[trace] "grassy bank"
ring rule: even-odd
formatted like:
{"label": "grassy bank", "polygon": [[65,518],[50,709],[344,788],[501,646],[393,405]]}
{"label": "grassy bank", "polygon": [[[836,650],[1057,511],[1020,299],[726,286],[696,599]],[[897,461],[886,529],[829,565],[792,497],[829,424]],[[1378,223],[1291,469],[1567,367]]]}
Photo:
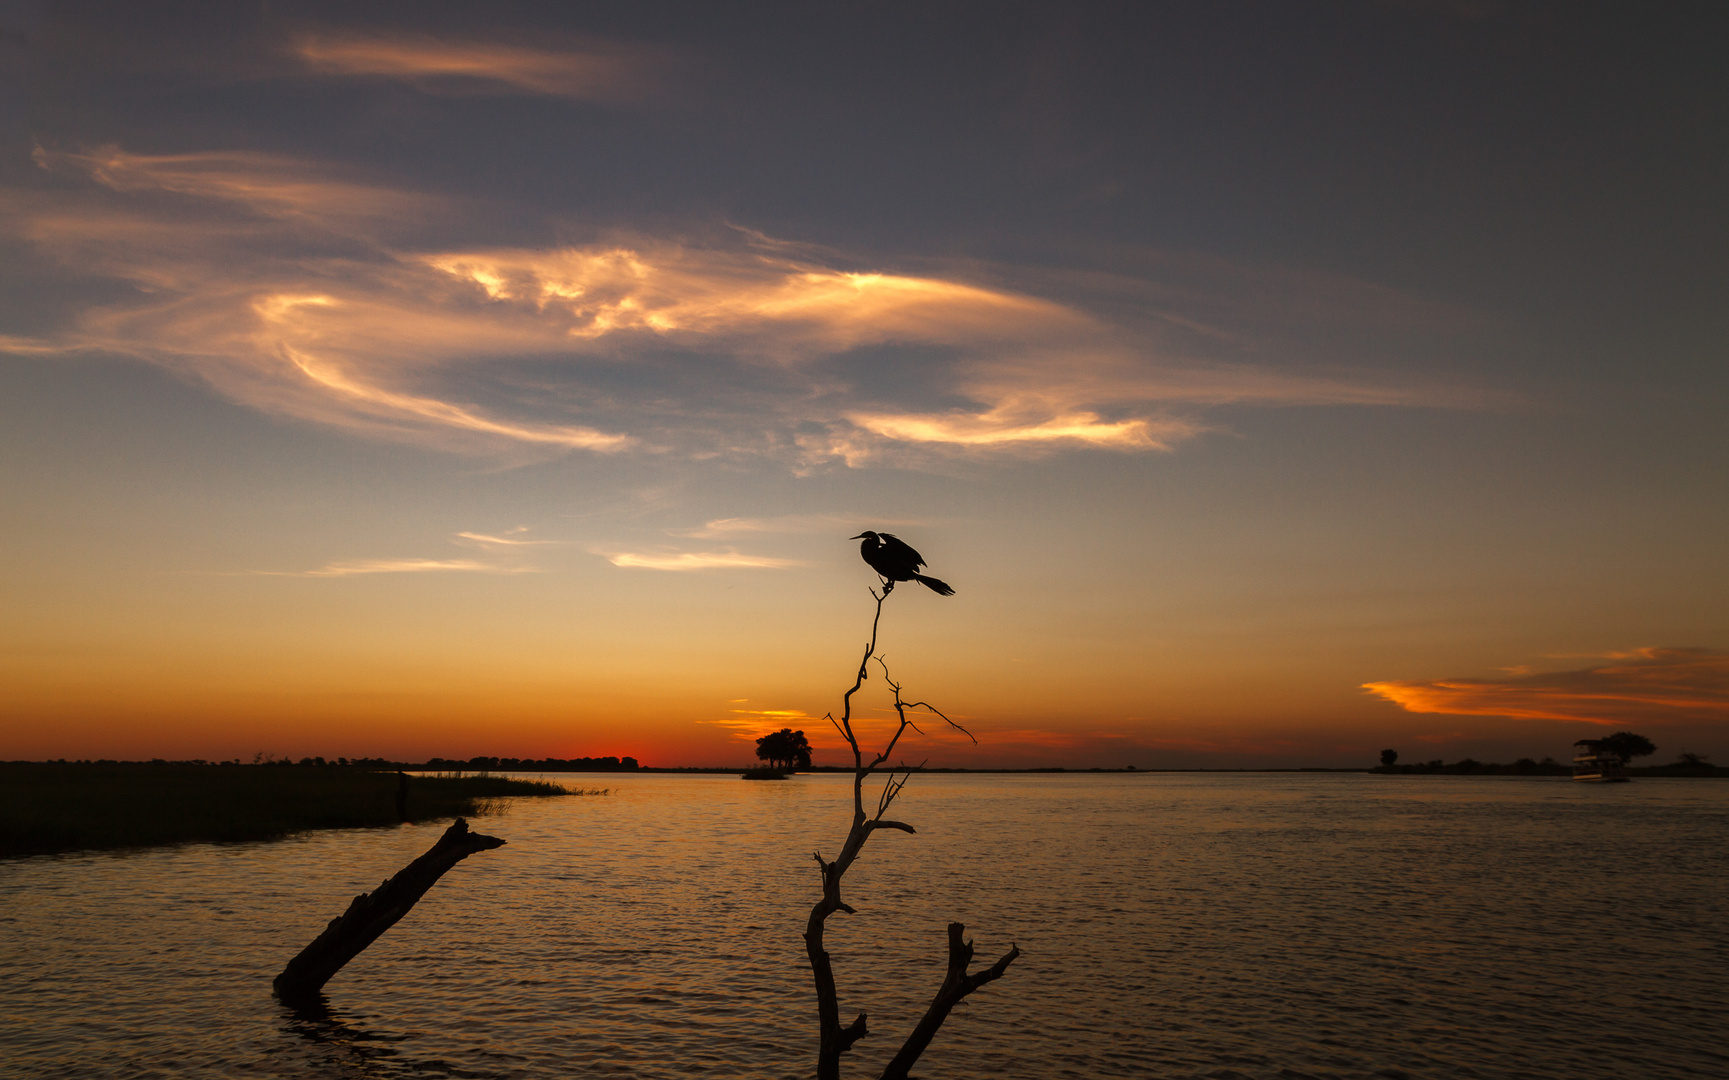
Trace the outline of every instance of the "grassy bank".
{"label": "grassy bank", "polygon": [[[195,841],[239,841],[269,839],[304,830],[380,826],[398,823],[399,775],[362,768],[219,765],[0,763],[0,857],[74,850],[137,847]],[[504,796],[561,796],[573,793],[557,783],[480,775],[408,778],[405,820],[418,821],[486,813],[490,801]]]}

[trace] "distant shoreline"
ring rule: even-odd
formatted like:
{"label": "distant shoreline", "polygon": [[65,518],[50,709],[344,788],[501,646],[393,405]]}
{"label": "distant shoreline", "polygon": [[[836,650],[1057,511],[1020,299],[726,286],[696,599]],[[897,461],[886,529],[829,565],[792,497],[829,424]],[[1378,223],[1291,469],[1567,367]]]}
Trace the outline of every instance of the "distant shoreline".
{"label": "distant shoreline", "polygon": [[[443,774],[466,776],[505,772],[712,775],[734,775],[757,766],[753,763],[718,766],[642,766],[634,758],[554,759],[477,758],[464,761],[436,758],[423,762],[394,761],[380,758],[352,759],[319,758],[296,760],[281,759],[243,764],[237,761],[179,760],[48,760],[0,762],[0,769],[21,766],[81,768],[104,767],[215,767],[249,769],[316,768]],[[1053,766],[1005,768],[906,766],[905,771],[929,774],[1025,775],[1164,774],[1366,774],[1396,776],[1431,775],[1571,777],[1570,767],[1554,762],[1483,763],[1467,759],[1452,763],[1422,763],[1388,766],[1336,767],[1073,767]],[[1675,762],[1663,765],[1628,766],[1622,771],[1632,777],[1729,778],[1729,767]],[[851,766],[819,765],[787,773],[851,775]]]}
{"label": "distant shoreline", "polygon": [[[520,779],[497,774],[515,772],[738,777],[741,767],[546,768],[542,763],[475,766],[437,759],[426,763],[367,762],[342,764],[169,762],[0,762],[0,858],[88,850],[135,848],[181,843],[267,840],[312,830],[375,827],[485,813],[490,800],[505,796],[582,794],[555,782]],[[1392,780],[1409,776],[1469,776],[1570,780],[1565,768],[1486,765],[1469,761],[1441,767],[1172,769],[1043,767],[1022,769],[912,768],[922,774],[1019,776],[1248,775],[1380,775]],[[1704,763],[1627,768],[1630,777],[1729,778],[1729,770]],[[851,775],[845,767],[822,766],[800,771],[810,775]]]}
{"label": "distant shoreline", "polygon": [[[1166,768],[1039,767],[1018,768],[912,767],[906,771],[929,774],[1029,775],[1064,774],[1068,775],[1213,774],[1363,774],[1397,776],[1502,776],[1520,778],[1571,778],[1571,769],[1530,771],[1519,771],[1510,766],[1491,764],[1470,770],[1460,770],[1449,767],[1433,770],[1372,767]],[[1729,768],[1706,765],[1702,766],[1650,766],[1625,768],[1624,775],[1634,777],[1729,778]],[[644,767],[635,771],[642,773],[669,774],[737,774],[745,767]],[[814,766],[796,773],[850,775],[853,769],[842,766]]]}

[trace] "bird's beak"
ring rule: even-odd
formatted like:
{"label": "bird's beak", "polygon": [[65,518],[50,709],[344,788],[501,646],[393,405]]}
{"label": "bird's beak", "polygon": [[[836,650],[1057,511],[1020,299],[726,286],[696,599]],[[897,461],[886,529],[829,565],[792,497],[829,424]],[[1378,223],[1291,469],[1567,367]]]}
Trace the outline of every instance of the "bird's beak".
{"label": "bird's beak", "polygon": [[862,539],[866,538],[869,534],[864,534],[862,533],[858,535],[848,539]]}

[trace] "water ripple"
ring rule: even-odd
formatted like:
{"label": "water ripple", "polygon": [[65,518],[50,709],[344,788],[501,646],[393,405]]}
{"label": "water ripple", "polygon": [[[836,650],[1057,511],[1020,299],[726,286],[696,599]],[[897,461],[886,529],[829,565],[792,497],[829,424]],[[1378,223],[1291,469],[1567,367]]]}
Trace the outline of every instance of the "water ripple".
{"label": "water ripple", "polygon": [[[857,915],[829,923],[844,1015],[867,1009],[873,1033],[850,1057],[848,1075],[876,1075],[942,979],[946,922],[966,921],[984,964],[1017,942],[1025,953],[1008,974],[959,1008],[920,1066],[928,1077],[1419,1078],[1699,1077],[1729,1075],[1721,1034],[1729,1029],[1729,783],[1652,779],[1607,789],[1520,778],[1324,776],[917,776],[901,811],[920,833],[878,835],[846,880]],[[355,892],[370,888],[430,845],[439,826],[324,833],[271,843],[42,857],[0,863],[0,1041],[8,1076],[53,1078],[328,1077],[720,1077],[767,1080],[810,1075],[815,1016],[800,934],[817,883],[810,850],[835,851],[848,819],[844,779],[812,776],[770,786],[721,777],[640,776],[620,781],[606,798],[518,801],[484,826],[511,843],[461,864],[407,918],[330,983],[325,1008],[290,1011],[269,998],[269,979]]]}

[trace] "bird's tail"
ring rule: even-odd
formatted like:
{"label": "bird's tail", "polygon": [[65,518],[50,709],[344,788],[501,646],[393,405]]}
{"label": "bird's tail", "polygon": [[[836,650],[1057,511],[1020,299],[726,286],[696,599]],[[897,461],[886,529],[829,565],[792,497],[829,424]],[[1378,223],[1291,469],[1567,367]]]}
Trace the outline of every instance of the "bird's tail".
{"label": "bird's tail", "polygon": [[954,595],[955,590],[945,582],[939,579],[929,576],[914,574],[911,579],[920,582],[940,595],[947,596]]}

